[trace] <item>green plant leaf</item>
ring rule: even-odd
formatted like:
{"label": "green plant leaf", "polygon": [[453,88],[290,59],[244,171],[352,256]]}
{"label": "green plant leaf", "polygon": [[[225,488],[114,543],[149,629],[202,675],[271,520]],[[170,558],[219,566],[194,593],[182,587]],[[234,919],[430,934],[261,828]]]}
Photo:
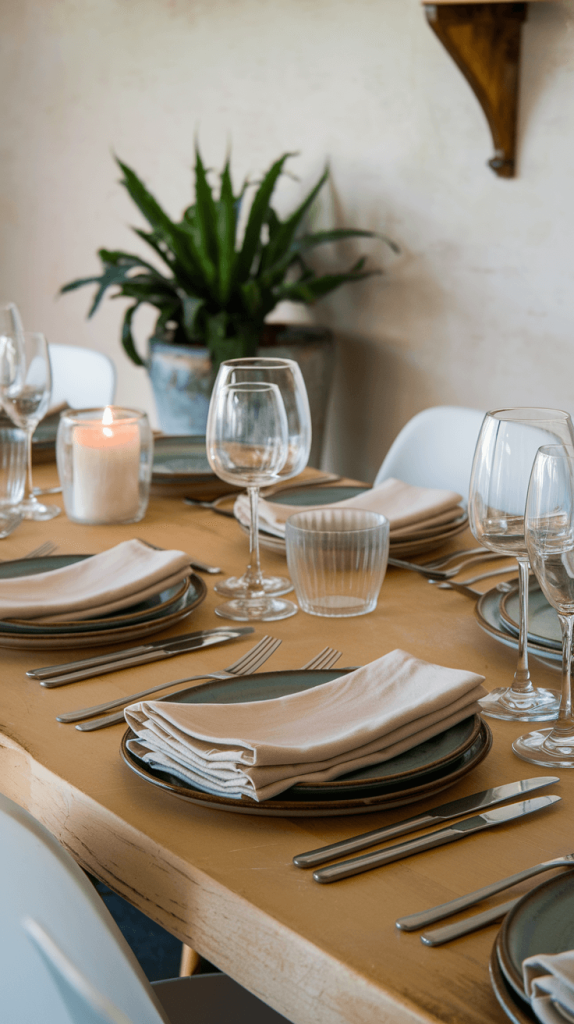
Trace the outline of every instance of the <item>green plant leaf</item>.
{"label": "green plant leaf", "polygon": [[146,364],[137,351],[132,334],[131,328],[133,317],[141,302],[137,302],[127,309],[123,320],[121,337],[124,350],[130,359],[138,366],[145,366]]}
{"label": "green plant leaf", "polygon": [[276,183],[282,171],[286,160],[294,153],[285,153],[274,163],[261,182],[253,200],[245,230],[242,247],[237,259],[237,279],[241,281],[246,280],[250,274],[253,262],[260,245],[261,232],[264,224],[268,222],[268,214],[270,202]]}
{"label": "green plant leaf", "polygon": [[221,175],[221,183],[219,199],[216,206],[218,255],[219,301],[224,305],[228,302],[231,290],[235,260],[235,240],[238,211],[238,206],[233,191],[230,173],[229,159],[228,158]]}
{"label": "green plant leaf", "polygon": [[180,296],[183,312],[183,326],[186,334],[190,341],[197,339],[197,321],[198,315],[203,308],[205,304],[203,299],[181,293]]}
{"label": "green plant leaf", "polygon": [[279,260],[289,250],[300,223],[328,178],[327,168],[314,186],[297,209],[275,230],[273,238],[269,243],[262,256],[261,269],[268,267]]}
{"label": "green plant leaf", "polygon": [[364,257],[355,263],[349,271],[338,274],[328,274],[305,281],[300,280],[284,286],[276,290],[275,294],[278,302],[285,299],[297,302],[312,303],[344,284],[354,281],[362,280],[380,272],[379,270],[362,271],[365,261]]}
{"label": "green plant leaf", "polygon": [[195,180],[196,198],[194,222],[198,227],[197,246],[206,264],[209,262],[213,269],[211,279],[212,284],[215,277],[215,267],[218,257],[217,231],[216,222],[216,209],[211,188],[208,182],[205,170],[198,147],[196,146]]}

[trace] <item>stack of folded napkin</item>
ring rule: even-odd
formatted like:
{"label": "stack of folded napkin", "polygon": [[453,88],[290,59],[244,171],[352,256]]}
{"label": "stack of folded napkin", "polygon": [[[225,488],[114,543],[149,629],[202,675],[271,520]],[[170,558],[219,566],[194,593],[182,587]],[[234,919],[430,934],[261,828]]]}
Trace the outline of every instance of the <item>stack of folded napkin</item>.
{"label": "stack of folded napkin", "polygon": [[[574,1020],[574,949],[554,955],[540,955],[529,957],[523,961],[523,977],[524,989],[538,1018],[545,1024],[564,1024],[564,1020]],[[565,1016],[556,1008],[556,1003],[565,1008]]]}
{"label": "stack of folded napkin", "polygon": [[[399,538],[407,540],[410,534],[441,526],[447,527],[461,515],[461,495],[452,491],[414,486],[390,477],[381,484],[350,499],[329,505],[329,508],[339,507],[364,509],[384,514],[389,521],[391,541]],[[285,505],[260,499],[259,506],[260,525],[278,536],[285,537],[285,521],[296,512],[321,506]],[[243,493],[236,499],[234,510],[239,521],[245,525],[250,525],[249,498]]]}
{"label": "stack of folded napkin", "polygon": [[182,778],[196,787],[219,796],[238,798],[245,796],[260,801],[276,796],[298,782],[324,782],[374,763],[385,761],[442,732],[479,710],[478,701],[485,693],[480,675],[425,663],[398,649],[370,664],[330,682],[280,698],[240,704],[181,704],[153,700],[130,705],[124,715],[137,738],[128,740],[128,748],[144,762]]}
{"label": "stack of folded napkin", "polygon": [[182,551],[157,551],[137,539],[121,543],[112,549],[59,569],[32,575],[8,578],[0,581],[0,619],[27,619],[39,624],[99,618],[117,610],[137,604],[183,580],[190,575],[190,557]]}

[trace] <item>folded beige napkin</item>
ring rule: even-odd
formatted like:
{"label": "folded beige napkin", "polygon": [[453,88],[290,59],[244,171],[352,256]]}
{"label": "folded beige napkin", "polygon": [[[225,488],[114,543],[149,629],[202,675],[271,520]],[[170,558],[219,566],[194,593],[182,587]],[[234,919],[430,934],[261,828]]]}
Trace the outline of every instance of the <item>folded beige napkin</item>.
{"label": "folded beige napkin", "polygon": [[136,604],[178,582],[190,574],[190,557],[182,551],[157,551],[137,539],[123,542],[109,550],[63,568],[33,575],[0,580],[0,619],[26,619],[38,624],[99,617],[116,610]]}
{"label": "folded beige napkin", "polygon": [[[328,505],[334,507],[364,509],[384,514],[390,522],[391,538],[397,530],[397,536],[407,537],[410,532],[417,532],[427,527],[446,524],[461,514],[460,504],[462,496],[452,491],[414,486],[391,477],[375,488],[370,489],[350,499]],[[285,505],[260,499],[259,504],[260,524],[278,536],[285,536],[285,521],[296,512],[321,506]],[[236,499],[234,511],[240,522],[248,526],[250,521],[249,500],[247,495],[243,494]]]}
{"label": "folded beige napkin", "polygon": [[124,717],[138,738],[127,741],[131,750],[146,762],[180,776],[199,788],[227,797],[247,796],[259,801],[273,797],[299,782],[324,782],[367,765],[385,761],[443,731],[479,710],[477,702],[485,693],[480,675],[426,663],[398,649],[374,662],[329,683],[281,698],[238,704],[181,704],[153,700],[128,706]]}
{"label": "folded beige napkin", "polygon": [[554,1004],[559,1003],[574,1019],[574,949],[559,954],[551,955],[543,954],[527,958],[523,962],[523,980],[525,992],[530,1000],[533,1011],[544,1024],[564,1024],[565,1016],[560,1013]]}

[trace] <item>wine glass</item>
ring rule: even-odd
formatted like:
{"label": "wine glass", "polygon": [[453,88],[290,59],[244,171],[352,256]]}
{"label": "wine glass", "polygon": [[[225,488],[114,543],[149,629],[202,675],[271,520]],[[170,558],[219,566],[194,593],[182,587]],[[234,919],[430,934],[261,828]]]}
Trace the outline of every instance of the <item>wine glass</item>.
{"label": "wine glass", "polygon": [[568,414],[559,410],[530,408],[516,408],[489,412],[485,417],[478,439],[472,469],[469,499],[469,522],[474,537],[489,549],[502,555],[516,556],[519,568],[519,634],[517,666],[511,688],[496,688],[480,702],[483,713],[492,717],[510,720],[532,721],[556,718],[559,707],[559,694],[554,690],[534,687],[530,678],[527,649],[529,574],[529,560],[524,531],[524,513],[531,470],[538,448],[552,443],[574,444],[574,427]]}
{"label": "wine glass", "polygon": [[574,621],[574,447],[566,444],[540,447],[535,460],[528,490],[525,520],[525,534],[531,565],[545,597],[558,613],[562,634],[563,653],[562,662],[562,695],[558,718],[553,727],[539,730],[522,736],[513,743],[513,749],[522,759],[537,764],[554,767],[574,767],[574,718],[572,712],[572,691],[571,668]]}
{"label": "wine glass", "polygon": [[38,332],[25,332],[16,329],[0,334],[0,400],[7,414],[15,425],[23,429],[26,435],[28,468],[27,493],[18,507],[24,518],[35,520],[49,520],[60,514],[61,510],[57,505],[45,505],[38,501],[33,493],[32,470],[32,436],[39,422],[47,411],[51,393],[51,373],[48,347],[44,335]]}
{"label": "wine glass", "polygon": [[22,320],[18,309],[14,302],[8,302],[10,303],[0,304],[0,337],[23,333],[23,329]]}
{"label": "wine glass", "polygon": [[[215,389],[226,384],[252,381],[273,383],[279,388],[286,412],[288,429],[288,455],[278,475],[279,480],[286,480],[300,473],[307,465],[311,443],[311,418],[307,392],[300,368],[294,360],[280,358],[250,357],[225,361],[221,365],[215,384]],[[248,594],[251,585],[248,574],[227,578],[215,585],[216,592],[229,597],[240,597]],[[262,574],[261,580],[265,593],[278,596],[289,592],[294,588],[289,577]]]}
{"label": "wine glass", "polygon": [[247,585],[240,595],[214,609],[219,616],[238,620],[257,620],[270,621],[294,615],[298,608],[291,602],[266,594],[263,588],[259,559],[258,510],[259,488],[275,482],[288,456],[288,428],[285,408],[278,385],[262,382],[243,382],[220,385],[214,389],[209,408],[206,436],[207,455],[213,471],[225,481],[247,487],[250,501],[251,518],[250,541],[250,564],[244,576]]}

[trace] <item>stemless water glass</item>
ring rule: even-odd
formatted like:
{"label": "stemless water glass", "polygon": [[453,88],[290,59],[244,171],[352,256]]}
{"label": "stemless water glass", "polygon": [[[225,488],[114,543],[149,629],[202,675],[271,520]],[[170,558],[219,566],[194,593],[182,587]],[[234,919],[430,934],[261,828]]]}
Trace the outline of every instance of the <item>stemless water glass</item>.
{"label": "stemless water glass", "polygon": [[477,443],[472,470],[469,500],[469,521],[474,537],[492,551],[516,557],[519,567],[519,638],[517,666],[511,688],[497,688],[480,702],[483,713],[493,717],[510,720],[532,721],[556,718],[559,706],[559,694],[553,690],[533,687],[529,672],[527,649],[529,560],[524,531],[524,513],[531,470],[538,448],[544,445],[557,443],[574,444],[574,427],[568,414],[560,410],[529,408],[518,408],[489,412],[485,417]]}
{"label": "stemless water glass", "polygon": [[534,463],[527,498],[525,524],[526,540],[532,568],[547,600],[557,610],[562,632],[563,651],[562,670],[562,694],[558,719],[553,728],[542,729],[522,736],[513,743],[513,749],[522,759],[537,764],[553,767],[574,767],[574,718],[572,712],[572,688],[571,677],[572,643],[574,623],[574,446],[545,446],[540,448]]}
{"label": "stemless water glass", "polygon": [[247,487],[251,511],[250,547],[251,559],[245,575],[247,586],[241,595],[215,608],[217,615],[238,620],[259,620],[268,621],[288,617],[298,611],[295,604],[264,593],[259,559],[258,520],[258,499],[260,486],[275,483],[288,455],[288,430],[286,412],[279,388],[275,384],[253,382],[220,385],[214,389],[210,404],[206,434],[207,454],[211,467],[218,476],[229,483]]}
{"label": "stemless water glass", "polygon": [[37,500],[33,493],[32,470],[32,436],[38,424],[47,411],[50,399],[52,382],[48,347],[44,335],[38,332],[23,332],[17,329],[0,335],[0,400],[6,412],[14,424],[24,430],[26,434],[28,469],[28,492],[18,507],[24,518],[36,520],[49,520],[60,514],[61,509],[55,505],[44,505]]}
{"label": "stemless water glass", "polygon": [[[287,416],[288,450],[286,461],[277,476],[281,480],[289,479],[301,472],[307,464],[311,443],[311,418],[307,392],[301,371],[296,361],[281,358],[249,357],[225,361],[221,366],[215,384],[215,389],[226,384],[250,382],[273,383],[279,388]],[[238,597],[247,594],[251,584],[246,574],[242,576],[228,578],[216,584],[215,591],[225,596]],[[265,593],[277,595],[286,594],[294,588],[287,577],[262,574],[261,580]]]}

